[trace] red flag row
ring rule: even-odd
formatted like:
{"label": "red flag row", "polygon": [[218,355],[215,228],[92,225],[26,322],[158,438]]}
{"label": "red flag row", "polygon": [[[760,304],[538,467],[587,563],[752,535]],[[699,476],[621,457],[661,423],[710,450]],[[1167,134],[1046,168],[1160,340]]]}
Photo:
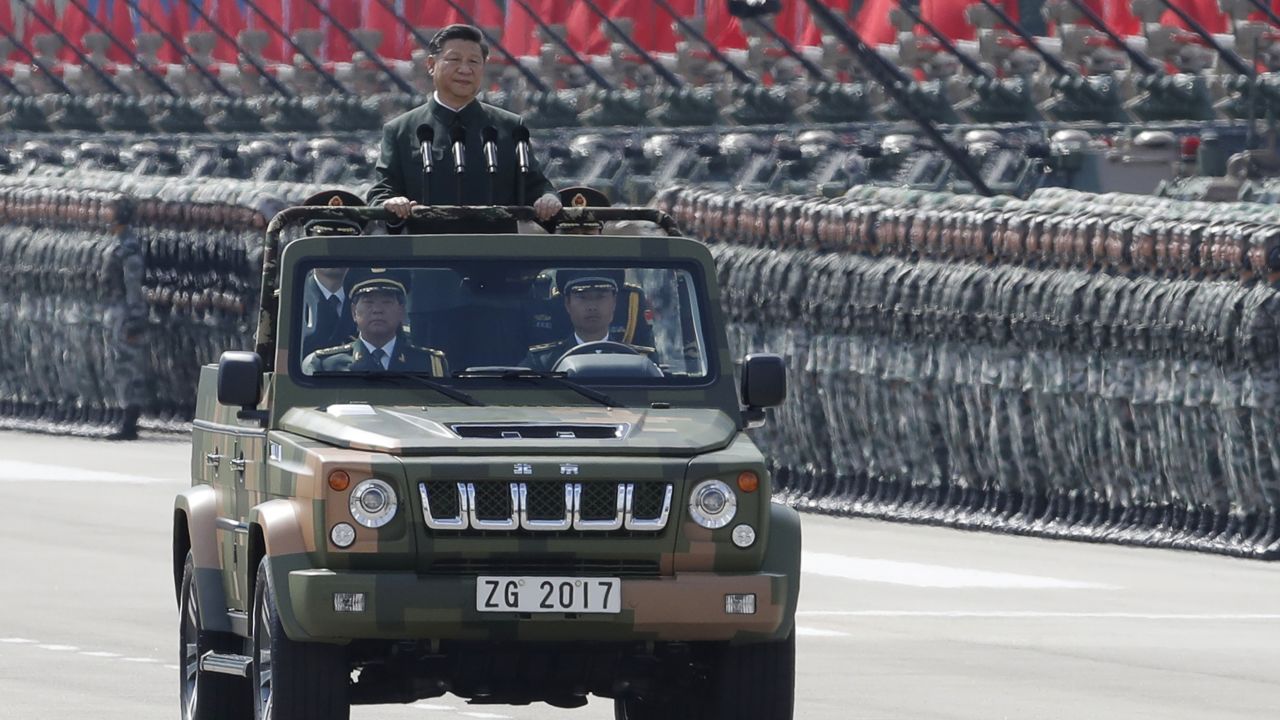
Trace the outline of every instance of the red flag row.
{"label": "red flag row", "polygon": [[[539,24],[563,26],[567,40],[582,54],[606,53],[610,43],[601,28],[601,15],[581,0],[74,0],[57,14],[53,0],[30,0],[35,12],[48,19],[68,41],[84,51],[83,36],[97,30],[86,11],[127,44],[140,32],[161,31],[179,40],[192,31],[209,31],[208,17],[232,38],[249,29],[265,30],[270,38],[263,55],[270,61],[283,62],[293,58],[293,48],[271,28],[280,27],[292,33],[306,29],[319,30],[323,41],[317,53],[327,62],[349,62],[357,48],[350,31],[362,29],[381,31],[377,52],[387,58],[407,59],[420,44],[407,28],[438,28],[470,19],[495,33],[515,56],[535,55],[541,44]],[[651,0],[594,0],[601,12],[616,21],[626,21],[637,44],[651,52],[674,52],[677,39],[671,16]],[[667,0],[681,17],[704,19],[706,36],[721,49],[746,48],[746,39],[739,21],[728,13],[726,0]],[[823,0],[873,44],[893,42],[896,31],[889,22],[889,13],[901,0]],[[822,37],[805,0],[782,0],[782,9],[774,21],[778,32],[796,45],[817,45]],[[921,0],[920,12],[953,39],[971,39],[974,33],[963,12],[978,0]],[[1085,0],[1122,36],[1140,32],[1139,23],[1129,8],[1129,0]],[[1215,0],[1172,0],[1212,32],[1224,32],[1230,25]],[[9,0],[0,0],[0,26],[15,31],[15,20],[21,20],[21,37],[28,48],[34,36],[48,32],[48,27],[27,14],[14,18]],[[212,54],[220,61],[234,62],[238,53],[232,43],[219,37]],[[167,42],[159,53],[162,61],[178,62],[181,54]],[[1020,0],[999,0],[1009,13],[1016,18]],[[116,62],[127,61],[124,51],[112,45],[109,55]],[[1161,23],[1183,25],[1172,12],[1167,12]],[[62,59],[72,61],[75,54],[65,48]]]}

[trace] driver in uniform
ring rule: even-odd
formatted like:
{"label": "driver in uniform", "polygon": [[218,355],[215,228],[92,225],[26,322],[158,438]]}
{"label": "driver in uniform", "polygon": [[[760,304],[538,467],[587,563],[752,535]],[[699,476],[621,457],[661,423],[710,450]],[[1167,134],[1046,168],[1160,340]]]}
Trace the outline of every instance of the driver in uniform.
{"label": "driver in uniform", "polygon": [[627,345],[657,363],[655,348],[627,343],[620,333],[611,330],[619,289],[616,279],[598,271],[581,271],[563,271],[556,273],[562,284],[560,290],[572,327],[572,334],[563,340],[530,347],[528,353],[519,366],[540,372],[549,372],[564,354],[581,345],[592,342],[607,341]]}

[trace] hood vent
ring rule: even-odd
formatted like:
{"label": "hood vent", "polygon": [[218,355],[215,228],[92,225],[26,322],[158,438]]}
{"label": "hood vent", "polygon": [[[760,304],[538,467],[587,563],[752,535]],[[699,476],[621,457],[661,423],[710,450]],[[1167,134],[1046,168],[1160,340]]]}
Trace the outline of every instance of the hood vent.
{"label": "hood vent", "polygon": [[624,437],[628,426],[624,424],[540,424],[515,423],[511,424],[453,424],[448,427],[461,438],[496,439],[546,439],[589,440],[618,439]]}

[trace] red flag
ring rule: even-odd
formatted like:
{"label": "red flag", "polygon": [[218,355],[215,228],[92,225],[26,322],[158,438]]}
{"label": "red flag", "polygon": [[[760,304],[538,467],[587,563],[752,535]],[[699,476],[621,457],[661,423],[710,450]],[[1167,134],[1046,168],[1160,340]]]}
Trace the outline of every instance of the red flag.
{"label": "red flag", "polygon": [[[246,7],[246,23],[248,28],[265,32],[270,40],[261,52],[264,58],[273,62],[286,62],[293,57],[293,50],[285,41],[258,12]],[[257,0],[256,4],[259,9],[268,16],[275,25],[282,28],[288,28],[284,0]]]}
{"label": "red flag", "polygon": [[320,29],[322,16],[319,10],[314,6],[310,0],[289,0],[286,9],[286,21],[285,28],[292,33],[297,30],[306,29]]}
{"label": "red flag", "polygon": [[[113,0],[108,8],[108,0],[99,0],[101,5],[98,11],[98,16],[108,28],[113,36],[126,46],[133,47],[136,31],[128,2],[124,0]],[[124,50],[114,43],[110,43],[107,54],[109,59],[117,63],[127,63],[132,61]]]}
{"label": "red flag", "polygon": [[[538,54],[541,44],[538,25],[518,0],[509,0],[505,26],[502,41],[512,54],[518,56],[530,56]],[[567,20],[572,9],[569,3],[556,0],[524,0],[541,21],[549,25],[564,24]]]}
{"label": "red flag", "polygon": [[[1172,0],[1172,3],[1182,10],[1210,33],[1222,33],[1226,31],[1228,25],[1227,16],[1217,7],[1217,0]],[[1163,14],[1160,21],[1161,25],[1172,25],[1185,29],[1191,29],[1171,9]]]}
{"label": "red flag", "polygon": [[[589,55],[601,55],[607,53],[610,44],[601,27],[602,22],[599,16],[589,8],[586,3],[577,3],[566,22],[566,38],[578,53]],[[623,3],[614,2],[615,8],[606,10],[610,16],[615,18],[619,16],[616,6]]]}
{"label": "red flag", "polygon": [[[12,12],[12,7],[10,3],[4,2],[0,2],[0,26],[10,33],[14,33],[16,28]],[[0,61],[7,61],[12,59],[12,52],[7,56],[0,58]]]}
{"label": "red flag", "polygon": [[475,8],[472,15],[481,28],[500,28],[504,26],[504,9],[498,0],[475,0]]}
{"label": "red flag", "polygon": [[891,43],[895,40],[897,30],[889,21],[889,12],[896,7],[896,0],[869,0],[859,12],[853,24],[859,34],[868,45],[874,45]]}
{"label": "red flag", "polygon": [[361,5],[353,0],[324,0],[326,8],[338,24],[325,18],[324,22],[327,29],[327,59],[336,62],[349,62],[356,48],[339,28],[355,29],[361,26]]}
{"label": "red flag", "polygon": [[706,25],[705,36],[720,49],[745,49],[747,45],[746,38],[741,29],[739,20],[729,14],[727,2],[709,2],[705,8]]}
{"label": "red flag", "polygon": [[[39,35],[52,34],[46,26],[29,15],[24,19],[23,38],[23,44],[34,52],[33,39]],[[41,16],[55,23],[58,15],[53,6],[52,0],[38,0],[34,4],[34,10]]]}
{"label": "red flag", "polygon": [[[236,0],[205,0],[202,10],[211,20],[229,36],[238,40],[238,34],[247,28],[246,20],[241,12]],[[212,57],[222,62],[233,63],[238,62],[238,51],[235,44],[219,35],[215,35],[216,41]],[[213,32],[204,18],[198,18],[192,30],[199,32]],[[125,0],[117,0],[117,2],[124,4]]]}
{"label": "red flag", "polygon": [[407,42],[407,32],[404,27],[390,10],[379,0],[365,0],[362,27],[381,32],[382,36],[381,44],[378,50],[381,56],[394,59],[406,60],[410,58],[410,48]]}
{"label": "red flag", "polygon": [[[807,18],[807,23],[799,40],[799,44],[807,46],[817,46],[821,45],[823,31],[821,27],[811,15]],[[828,0],[827,6],[842,20],[848,19],[849,15],[851,0]]]}
{"label": "red flag", "polygon": [[[188,11],[185,5],[179,4],[184,0],[140,0],[138,5],[139,9],[140,33],[160,34],[156,28],[140,17],[144,15],[158,22],[167,34],[181,42],[187,31],[187,19]],[[166,40],[161,45],[156,54],[161,63],[178,63],[182,55]]]}
{"label": "red flag", "polygon": [[[654,35],[652,48],[656,51],[665,53],[674,52],[678,36],[675,27],[675,19],[663,10],[654,6]],[[668,0],[668,3],[681,19],[690,19],[696,16],[696,10],[697,0]]]}
{"label": "red flag", "polygon": [[810,21],[808,5],[802,0],[783,4],[782,10],[777,13],[774,20],[777,31],[792,44],[798,44],[802,42],[804,33]]}
{"label": "red flag", "polygon": [[[961,39],[973,39],[976,35],[976,29],[968,22],[966,11],[969,6],[980,4],[975,0],[923,0],[920,9],[922,17],[934,24],[945,35],[952,40]],[[1004,0],[998,3],[1014,21],[1019,19],[1018,0]]]}
{"label": "red flag", "polygon": [[[95,30],[91,22],[89,16],[75,5],[68,3],[61,17],[57,18],[53,15],[45,15],[42,11],[41,15],[51,22],[56,23],[58,31],[66,42],[60,51],[59,56],[64,61],[73,62],[76,58],[73,47],[85,52],[84,35]],[[31,16],[30,21],[48,33],[48,26]]]}

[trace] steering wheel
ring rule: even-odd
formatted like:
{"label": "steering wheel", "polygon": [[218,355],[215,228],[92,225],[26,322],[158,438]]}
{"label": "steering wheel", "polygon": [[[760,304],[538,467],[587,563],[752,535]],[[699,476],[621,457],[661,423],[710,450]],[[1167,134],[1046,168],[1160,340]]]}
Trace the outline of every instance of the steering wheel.
{"label": "steering wheel", "polygon": [[588,342],[577,346],[564,353],[553,365],[553,372],[567,358],[579,355],[602,353],[615,354],[642,355],[642,353],[633,347],[624,343],[606,340]]}

